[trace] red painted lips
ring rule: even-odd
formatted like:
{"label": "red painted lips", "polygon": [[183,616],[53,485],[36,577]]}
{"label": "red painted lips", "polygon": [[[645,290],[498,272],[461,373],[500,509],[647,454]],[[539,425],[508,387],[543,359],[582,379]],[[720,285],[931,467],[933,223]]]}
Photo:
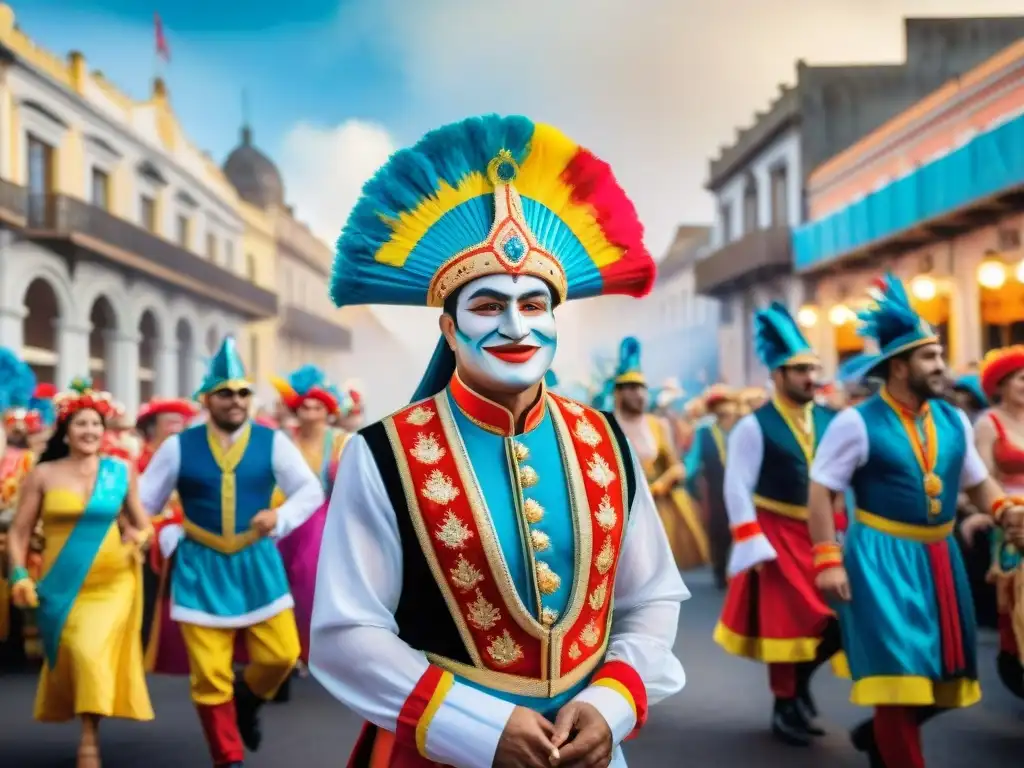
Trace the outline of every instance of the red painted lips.
{"label": "red painted lips", "polygon": [[526,362],[532,358],[540,348],[536,346],[516,344],[489,347],[485,347],[485,351],[503,361],[507,363],[516,364],[521,364]]}

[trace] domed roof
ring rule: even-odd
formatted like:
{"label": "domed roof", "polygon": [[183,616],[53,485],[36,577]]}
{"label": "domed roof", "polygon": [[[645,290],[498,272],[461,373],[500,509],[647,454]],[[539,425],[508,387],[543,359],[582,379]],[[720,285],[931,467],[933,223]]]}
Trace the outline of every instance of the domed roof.
{"label": "domed roof", "polygon": [[284,207],[284,190],[282,178],[275,164],[252,144],[252,130],[247,126],[243,126],[241,134],[241,144],[230,153],[223,166],[224,173],[243,199],[252,204],[264,208],[275,205]]}

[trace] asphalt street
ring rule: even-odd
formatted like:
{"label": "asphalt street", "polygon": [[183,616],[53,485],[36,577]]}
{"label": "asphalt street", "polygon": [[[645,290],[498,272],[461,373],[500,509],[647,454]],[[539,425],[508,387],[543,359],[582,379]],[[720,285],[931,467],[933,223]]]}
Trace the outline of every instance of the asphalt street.
{"label": "asphalt street", "polygon": [[[848,745],[847,729],[868,713],[847,703],[849,683],[833,677],[827,670],[819,673],[814,690],[828,734],[811,747],[799,750],[774,743],[767,730],[770,701],[763,667],[726,656],[710,639],[722,597],[703,572],[686,575],[694,597],[683,606],[676,651],[686,666],[688,681],[683,693],[653,708],[648,724],[638,739],[626,745],[626,755],[631,766],[786,768],[866,768],[868,762]],[[1014,699],[999,683],[994,670],[995,637],[983,633],[980,648],[984,697],[977,707],[943,715],[925,728],[928,768],[966,768],[1016,765],[1024,748],[1024,702]],[[311,679],[296,680],[290,703],[268,706],[264,716],[264,747],[245,761],[250,768],[342,768],[360,725],[356,717],[332,699]],[[208,758],[184,679],[153,677],[150,682],[157,718],[149,724],[106,722],[101,727],[103,768],[177,768],[209,765]],[[31,717],[35,680],[34,674],[0,676],[0,765],[4,768],[61,768],[74,766],[77,725],[37,725]]]}

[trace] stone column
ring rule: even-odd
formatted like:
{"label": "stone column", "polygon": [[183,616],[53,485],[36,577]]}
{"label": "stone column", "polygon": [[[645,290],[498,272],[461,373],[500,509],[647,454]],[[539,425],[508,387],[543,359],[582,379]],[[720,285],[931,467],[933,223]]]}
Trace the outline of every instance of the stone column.
{"label": "stone column", "polygon": [[139,406],[140,387],[139,382],[139,350],[140,336],[136,333],[123,333],[119,331],[110,331],[105,334],[106,372],[107,385],[114,397],[124,405],[129,416],[134,416]]}
{"label": "stone column", "polygon": [[200,355],[193,356],[192,376],[189,382],[189,391],[185,393],[187,397],[190,397],[200,385],[205,377],[209,364],[208,356]]}
{"label": "stone column", "polygon": [[179,353],[177,344],[159,344],[154,351],[155,379],[154,384],[154,391],[157,397],[173,398],[178,396],[178,379]]}
{"label": "stone column", "polygon": [[57,347],[56,386],[60,389],[66,388],[75,377],[89,376],[89,346],[90,328],[86,325],[78,325],[71,321],[56,318],[54,322],[57,334]]}
{"label": "stone column", "polygon": [[28,313],[26,307],[22,306],[0,307],[0,346],[8,348],[20,354],[24,347],[24,320]]}

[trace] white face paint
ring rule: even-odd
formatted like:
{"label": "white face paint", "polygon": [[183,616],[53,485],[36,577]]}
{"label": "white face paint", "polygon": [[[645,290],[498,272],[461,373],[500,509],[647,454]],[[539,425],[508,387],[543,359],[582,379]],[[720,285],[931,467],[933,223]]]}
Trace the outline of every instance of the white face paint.
{"label": "white face paint", "polygon": [[527,389],[541,381],[551,365],[557,347],[557,336],[551,289],[543,280],[530,276],[493,275],[480,278],[467,284],[459,294],[456,307],[456,357],[460,367],[471,371],[475,379],[503,392]]}

